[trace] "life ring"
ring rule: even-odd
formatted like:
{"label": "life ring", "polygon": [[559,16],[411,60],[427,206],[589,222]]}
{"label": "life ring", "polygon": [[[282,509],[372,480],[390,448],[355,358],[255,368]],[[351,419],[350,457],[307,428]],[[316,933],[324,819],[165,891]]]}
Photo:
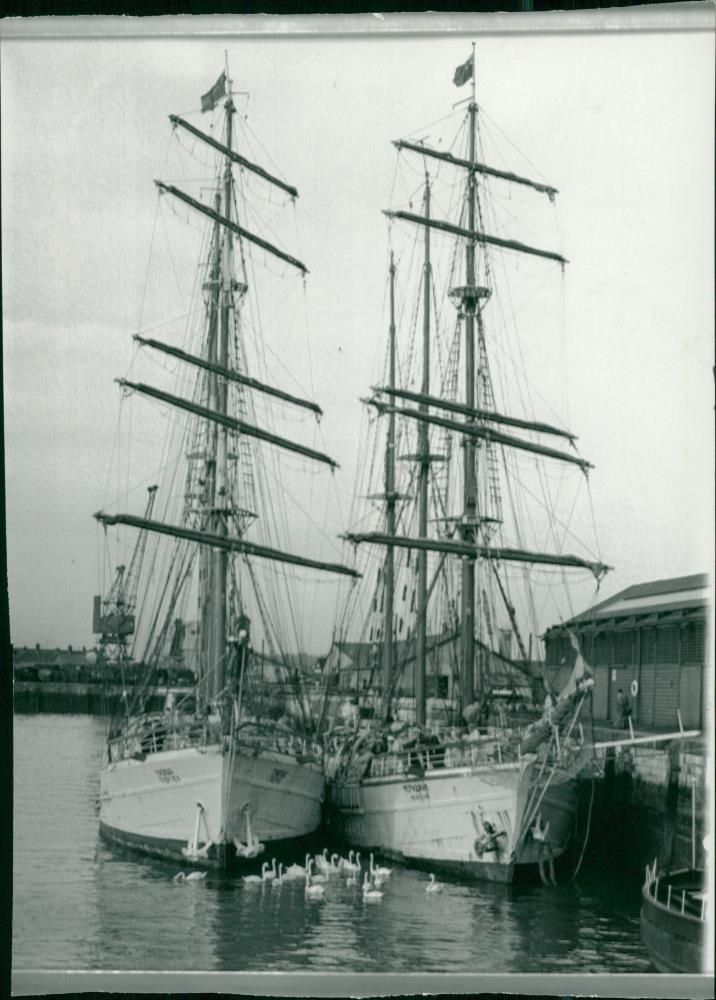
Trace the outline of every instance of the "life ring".
{"label": "life ring", "polygon": [[631,683],[630,689],[632,697],[637,698],[639,690],[639,686],[638,682],[635,678]]}

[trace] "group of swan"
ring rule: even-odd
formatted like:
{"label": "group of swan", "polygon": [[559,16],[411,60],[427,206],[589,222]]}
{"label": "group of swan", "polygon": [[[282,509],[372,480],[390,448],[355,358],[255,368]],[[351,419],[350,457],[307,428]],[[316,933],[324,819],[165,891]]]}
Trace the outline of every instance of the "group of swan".
{"label": "group of swan", "polygon": [[[285,868],[282,863],[278,864],[276,858],[262,864],[261,874],[243,875],[243,882],[248,885],[279,885],[288,881],[304,881],[306,898],[323,898],[324,886],[332,875],[345,875],[346,885],[356,885],[362,869],[360,853],[350,850],[346,859],[335,853],[328,857],[328,849],[324,848],[323,852],[312,857],[310,853],[306,854],[304,865],[293,864]],[[392,873],[393,869],[375,864],[372,852],[369,857],[369,869],[363,873],[363,880],[361,888],[363,899],[367,901],[377,901],[383,898],[382,886]],[[206,878],[207,872],[192,871],[188,873],[180,872],[173,877],[175,882],[196,881]],[[425,892],[438,892],[444,887],[435,880],[435,875],[430,873]]]}

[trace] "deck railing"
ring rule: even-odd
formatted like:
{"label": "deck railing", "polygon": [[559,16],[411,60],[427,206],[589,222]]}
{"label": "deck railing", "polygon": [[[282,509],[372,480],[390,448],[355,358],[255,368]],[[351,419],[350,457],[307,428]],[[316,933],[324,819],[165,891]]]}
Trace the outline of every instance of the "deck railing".
{"label": "deck railing", "polygon": [[707,895],[703,890],[692,887],[673,885],[666,877],[656,875],[656,862],[653,867],[647,866],[644,887],[647,895],[657,903],[670,911],[704,920],[706,915],[707,901]]}
{"label": "deck railing", "polygon": [[437,746],[422,747],[398,752],[387,752],[374,756],[370,762],[369,777],[383,777],[398,774],[405,774],[442,768],[471,767],[483,764],[505,764],[518,762],[520,758],[519,747],[503,745],[499,742],[477,743],[472,744],[464,742]]}
{"label": "deck railing", "polygon": [[[107,742],[110,762],[162,751],[195,748],[203,752],[210,746],[229,745],[230,735],[224,733],[220,724],[206,721],[197,721],[188,724],[170,727],[162,720],[147,720],[143,728],[114,737]],[[321,760],[321,750],[318,745],[307,739],[291,734],[281,732],[273,728],[250,723],[238,727],[235,734],[236,744],[253,750],[260,749],[291,755],[304,762]]]}

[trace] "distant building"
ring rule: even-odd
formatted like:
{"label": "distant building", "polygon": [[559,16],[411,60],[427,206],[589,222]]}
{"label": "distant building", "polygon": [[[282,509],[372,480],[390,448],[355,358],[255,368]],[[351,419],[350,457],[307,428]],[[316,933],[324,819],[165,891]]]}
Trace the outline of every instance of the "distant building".
{"label": "distant building", "polygon": [[13,664],[14,672],[18,679],[37,680],[64,680],[71,681],[84,677],[91,667],[86,646],[75,650],[71,645],[64,649],[57,648],[51,649],[43,648],[38,644],[34,647],[16,647],[13,652]]}
{"label": "distant building", "polygon": [[678,729],[678,711],[685,727],[703,727],[705,723],[706,698],[705,693],[706,669],[711,660],[707,653],[706,638],[711,599],[708,575],[699,574],[633,585],[545,633],[546,679],[558,691],[568,676],[576,656],[569,633],[576,635],[582,653],[594,672],[593,711],[595,720],[615,722],[618,718],[617,695],[619,689],[629,696],[634,726],[644,729]]}

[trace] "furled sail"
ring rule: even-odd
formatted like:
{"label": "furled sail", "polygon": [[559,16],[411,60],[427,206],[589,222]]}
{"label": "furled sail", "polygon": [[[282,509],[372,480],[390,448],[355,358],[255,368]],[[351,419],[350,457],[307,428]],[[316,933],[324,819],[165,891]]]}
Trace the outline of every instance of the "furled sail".
{"label": "furled sail", "polygon": [[424,539],[413,537],[393,535],[380,532],[367,532],[363,533],[347,533],[341,537],[355,544],[368,543],[439,552],[458,556],[479,557],[497,560],[561,566],[568,568],[587,568],[598,580],[611,568],[601,563],[587,560],[571,555],[533,552],[525,550],[490,546],[443,539]]}
{"label": "furled sail", "polygon": [[136,383],[123,379],[116,379],[119,385],[167,403],[246,435],[257,438],[336,468],[338,464],[326,454],[296,443],[238,419],[178,397],[142,383]]}
{"label": "furled sail", "polygon": [[394,140],[393,145],[399,149],[405,149],[486,175],[493,176],[510,182],[528,186],[539,192],[546,193],[551,200],[558,192],[557,188],[537,182],[511,172],[499,170],[480,163],[456,157],[454,155],[402,140]]}
{"label": "furled sail", "polygon": [[542,433],[561,436],[573,442],[577,439],[575,435],[568,431],[542,422],[528,421],[487,410],[471,408],[457,402],[408,390],[381,386],[373,387],[373,392],[394,396],[458,413],[477,420],[483,420],[517,427]]}
{"label": "furled sail", "polygon": [[487,244],[545,258],[555,260],[563,265],[568,262],[563,256],[554,252],[542,250],[517,241],[504,239],[454,225],[443,220],[429,219],[403,210],[395,211],[387,210],[383,213],[390,218],[399,219],[453,234],[481,244]]}
{"label": "furled sail", "polygon": [[310,559],[247,541],[241,538],[200,531],[126,514],[110,515],[100,511],[94,515],[99,522],[106,526],[121,524],[190,541],[216,549],[248,555],[355,577],[362,575],[355,570],[341,564],[331,563]]}
{"label": "furled sail", "polygon": [[293,395],[248,376],[195,355],[190,354],[169,344],[136,334],[133,339],[142,345],[154,348],[188,363],[205,369],[232,381],[291,403],[311,410],[318,416],[322,415],[323,411],[317,404]]}
{"label": "furled sail", "polygon": [[308,273],[308,269],[301,261],[281,250],[265,240],[193,198],[174,186],[156,180],[155,184],[163,192],[169,193],[185,203],[241,237],[297,268],[304,275]]}
{"label": "furled sail", "polygon": [[590,463],[579,457],[504,433],[483,425],[456,421],[404,407],[394,407],[376,400],[366,400],[369,404],[384,412],[391,413],[449,429],[477,439],[481,439],[542,455],[579,466],[584,471],[593,467]]}
{"label": "furled sail", "polygon": [[297,189],[272,175],[264,169],[215,139],[193,126],[178,115],[169,115],[169,119],[175,127],[180,126],[192,134],[217,150],[237,164],[259,176],[288,193],[293,199],[298,197]]}

